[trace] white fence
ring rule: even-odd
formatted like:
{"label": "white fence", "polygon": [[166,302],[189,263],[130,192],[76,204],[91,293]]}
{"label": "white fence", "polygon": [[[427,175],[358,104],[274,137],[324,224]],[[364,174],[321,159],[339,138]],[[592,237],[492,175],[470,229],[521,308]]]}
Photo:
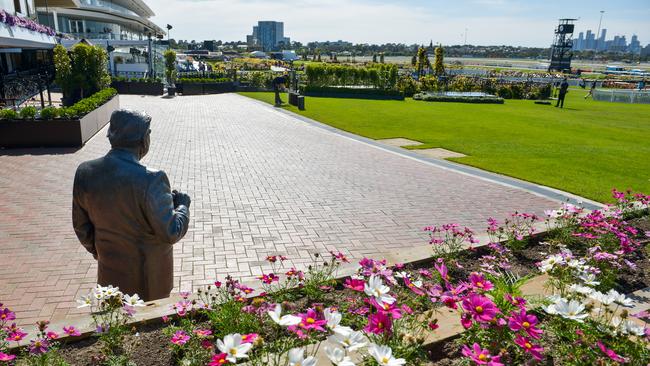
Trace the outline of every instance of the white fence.
{"label": "white fence", "polygon": [[629,103],[650,104],[650,90],[637,91],[639,90],[619,90],[613,89],[605,90],[601,90],[595,89],[593,95],[593,99],[599,101],[618,102],[625,103]]}

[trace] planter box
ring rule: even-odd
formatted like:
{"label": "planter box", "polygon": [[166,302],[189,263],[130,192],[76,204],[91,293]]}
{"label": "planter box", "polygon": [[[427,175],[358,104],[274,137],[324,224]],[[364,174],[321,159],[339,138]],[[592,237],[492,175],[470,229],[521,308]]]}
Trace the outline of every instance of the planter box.
{"label": "planter box", "polygon": [[150,83],[148,82],[129,82],[117,81],[113,82],[111,86],[117,90],[119,94],[125,94],[148,95],[163,95],[163,91],[164,87],[163,83],[159,82]]}
{"label": "planter box", "polygon": [[177,90],[179,94],[186,95],[193,95],[214,94],[227,93],[235,91],[235,87],[233,82],[227,82],[223,83],[181,83],[177,84]]}
{"label": "planter box", "polygon": [[323,92],[317,91],[307,91],[300,93],[305,96],[316,97],[343,98],[361,99],[382,100],[403,100],[406,98],[402,95],[391,95],[371,93],[353,93],[324,91]]}
{"label": "planter box", "polygon": [[109,122],[111,114],[119,108],[119,96],[115,96],[98,108],[79,119],[67,120],[58,119],[54,120],[35,120],[31,121],[19,120],[0,121],[0,147],[11,148],[44,147],[80,147],[91,138]]}

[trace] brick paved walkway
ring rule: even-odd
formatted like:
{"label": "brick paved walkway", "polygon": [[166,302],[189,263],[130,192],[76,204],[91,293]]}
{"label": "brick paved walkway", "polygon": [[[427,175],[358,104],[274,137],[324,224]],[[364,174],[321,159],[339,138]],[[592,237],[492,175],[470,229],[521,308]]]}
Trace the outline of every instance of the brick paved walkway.
{"label": "brick paved walkway", "polygon": [[[355,258],[426,243],[421,229],[426,225],[457,222],[483,231],[487,216],[500,217],[515,210],[537,211],[557,206],[554,202],[531,194],[418,162],[318,128],[259,103],[234,94],[179,98],[169,100],[154,97],[121,96],[121,106],[144,110],[153,116],[151,153],[145,158],[146,165],[167,171],[173,186],[192,195],[192,224],[186,238],[175,246],[175,290],[190,290],[230,273],[241,279],[249,279],[263,271],[265,255],[279,253],[289,256],[298,267],[310,261],[308,253],[338,249]],[[104,130],[79,151],[45,149],[0,151],[0,301],[17,310],[23,324],[46,318],[58,319],[78,312],[74,300],[94,285],[96,265],[75,239],[70,217],[71,193],[74,170],[80,162],[103,155],[109,147]]]}

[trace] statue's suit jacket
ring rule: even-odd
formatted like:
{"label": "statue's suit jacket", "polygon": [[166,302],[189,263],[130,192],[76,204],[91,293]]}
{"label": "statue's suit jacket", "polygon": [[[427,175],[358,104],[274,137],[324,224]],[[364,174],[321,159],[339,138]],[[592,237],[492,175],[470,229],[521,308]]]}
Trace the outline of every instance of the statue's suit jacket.
{"label": "statue's suit jacket", "polygon": [[119,287],[126,294],[137,293],[146,301],[168,297],[173,286],[173,244],[179,241],[187,232],[189,221],[189,208],[181,204],[175,208],[168,178],[164,172],[149,170],[141,164],[132,153],[124,150],[113,149],[104,157],[82,163],[78,168],[74,179],[72,220],[76,234],[82,244],[98,260],[98,283],[104,286],[111,285]]}

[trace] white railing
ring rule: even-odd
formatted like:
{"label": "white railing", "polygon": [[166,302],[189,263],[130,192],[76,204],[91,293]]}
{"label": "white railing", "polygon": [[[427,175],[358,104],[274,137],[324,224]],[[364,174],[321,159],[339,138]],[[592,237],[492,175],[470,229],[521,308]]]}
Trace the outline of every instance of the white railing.
{"label": "white railing", "polygon": [[650,90],[621,90],[611,89],[603,90],[595,89],[593,95],[593,99],[598,101],[619,102],[623,103],[627,103],[650,104]]}

